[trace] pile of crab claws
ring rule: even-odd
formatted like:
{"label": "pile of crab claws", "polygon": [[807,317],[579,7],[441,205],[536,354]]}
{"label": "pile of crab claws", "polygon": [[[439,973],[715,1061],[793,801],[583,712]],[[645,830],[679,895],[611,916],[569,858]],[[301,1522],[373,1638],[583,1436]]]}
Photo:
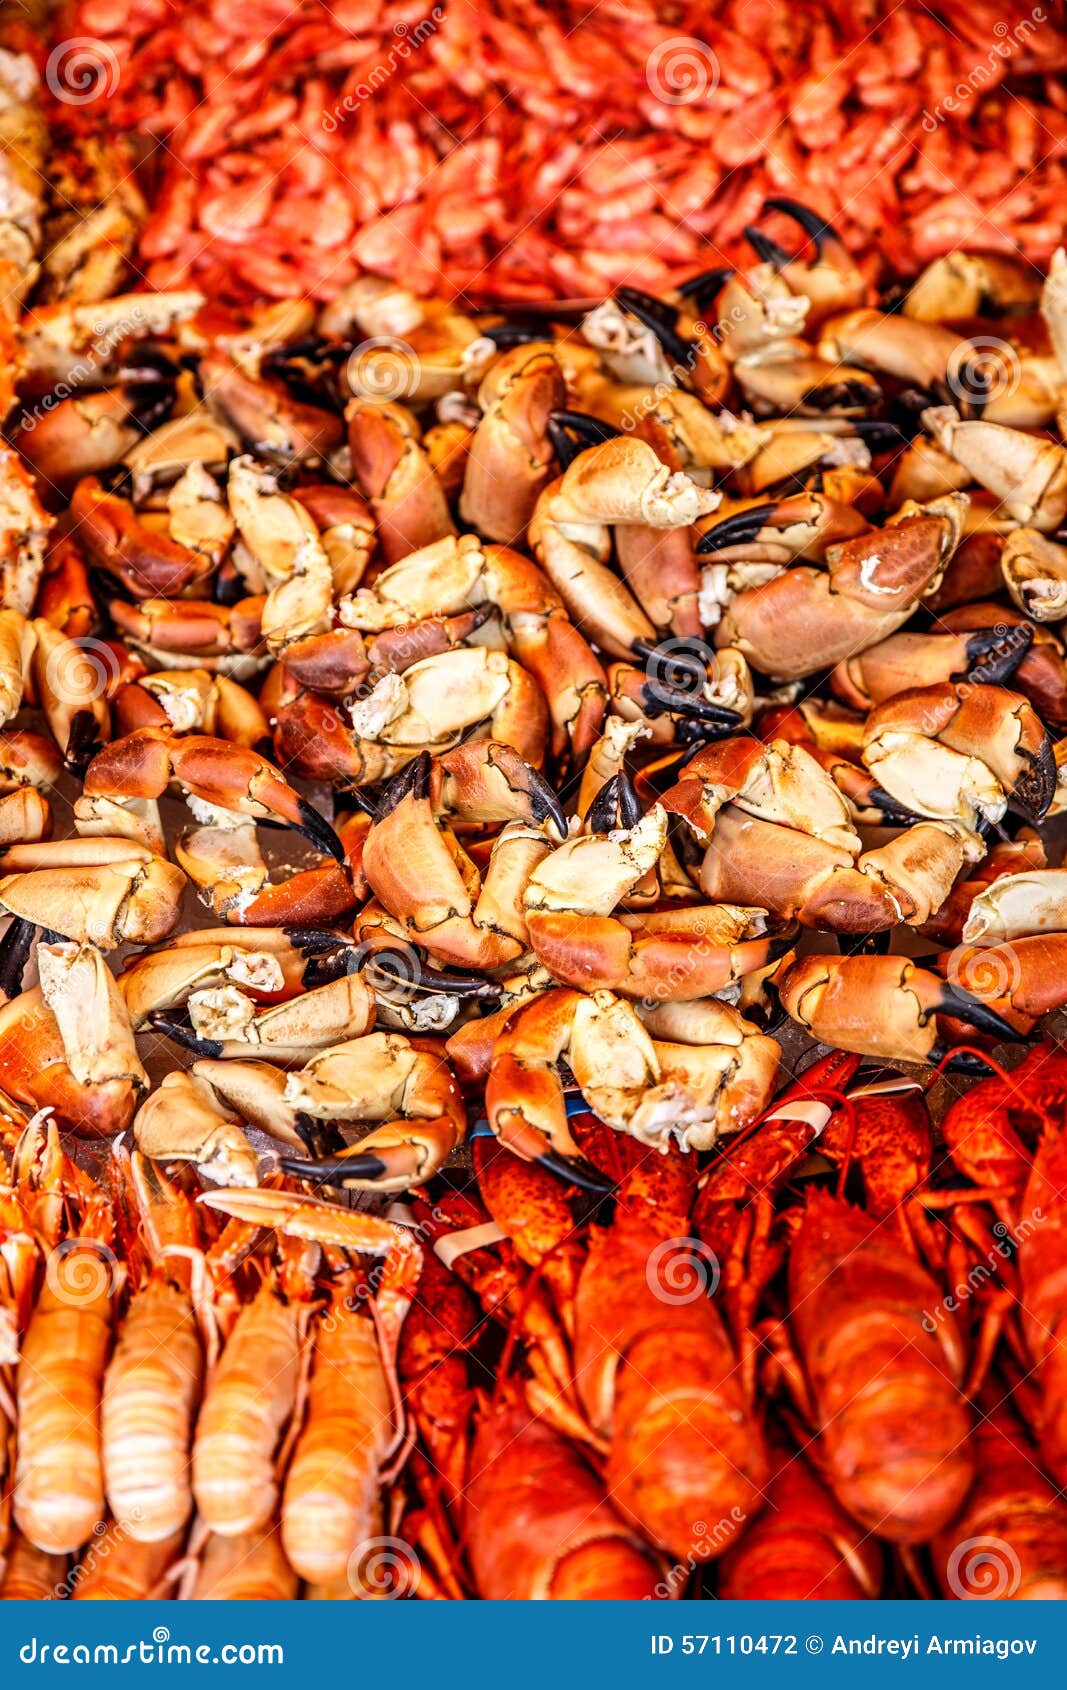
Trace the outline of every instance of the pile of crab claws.
{"label": "pile of crab claws", "polygon": [[620,431],[613,425],[583,412],[569,409],[559,409],[551,413],[546,426],[548,437],[560,466],[561,471],[565,471],[580,454],[589,447],[602,444],[618,436]]}

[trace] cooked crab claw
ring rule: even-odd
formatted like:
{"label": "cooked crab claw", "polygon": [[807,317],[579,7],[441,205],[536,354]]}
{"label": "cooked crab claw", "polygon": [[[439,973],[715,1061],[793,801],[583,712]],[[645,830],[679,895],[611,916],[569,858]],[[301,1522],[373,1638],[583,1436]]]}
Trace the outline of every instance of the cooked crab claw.
{"label": "cooked crab claw", "polygon": [[778,507],[777,503],[763,503],[736,513],[711,526],[700,537],[694,550],[700,555],[706,555],[729,547],[753,543],[763,528],[772,520]]}
{"label": "cooked crab claw", "polygon": [[1030,757],[1029,766],[1020,776],[1007,796],[1007,808],[1035,827],[1045,817],[1055,796],[1057,784],[1057,769],[1052,743],[1047,738]]}
{"label": "cooked crab claw", "polygon": [[695,652],[691,653],[682,646],[672,645],[669,650],[645,640],[635,639],[632,643],[631,649],[634,655],[654,664],[661,670],[668,685],[684,685],[696,679],[703,685],[707,677],[707,653],[702,657]]}
{"label": "cooked crab claw", "polygon": [[620,307],[640,322],[652,333],[669,359],[680,368],[688,368],[695,359],[695,347],[676,331],[679,310],[654,296],[629,286],[621,286],[616,291],[615,298]]}
{"label": "cooked crab claw", "polygon": [[284,1156],[279,1157],[279,1166],[283,1172],[312,1183],[337,1186],[343,1189],[352,1182],[375,1182],[384,1178],[388,1172],[386,1161],[372,1153],[362,1153],[357,1145],[350,1153],[329,1157],[314,1157],[307,1159]]}
{"label": "cooked crab claw", "polygon": [[699,308],[714,298],[735,273],[734,268],[729,266],[720,266],[702,272],[679,285],[677,292],[679,297],[693,302]]}
{"label": "cooked crab claw", "polygon": [[419,971],[417,979],[410,976],[411,961],[409,953],[384,947],[366,956],[363,965],[364,974],[373,986],[380,975],[382,986],[391,990],[406,991],[413,995],[440,992],[461,998],[498,998],[501,990],[496,984],[480,975],[427,967]]}
{"label": "cooked crab claw", "polygon": [[791,255],[776,241],[752,225],[745,225],[743,232],[761,262],[769,264],[776,269],[781,269],[791,262]]}
{"label": "cooked crab claw", "polygon": [[991,684],[1002,684],[1013,674],[1032,646],[1034,638],[1034,627],[1026,621],[1017,624],[976,630],[966,636],[966,650],[968,665],[965,675],[950,677]]}
{"label": "cooked crab claw", "polygon": [[631,782],[625,774],[617,774],[604,783],[597,793],[586,814],[586,822],[589,832],[606,834],[617,829],[632,829],[641,819],[642,807]]}
{"label": "cooked crab claw", "polygon": [[317,848],[343,865],[347,862],[344,846],[331,825],[306,799],[299,797],[296,805],[302,822],[298,825],[293,828]]}
{"label": "cooked crab claw", "polygon": [[618,436],[619,430],[611,424],[579,411],[562,409],[551,412],[546,426],[548,435],[562,470],[566,471],[577,457],[590,446],[599,445]]}
{"label": "cooked crab claw", "polygon": [[71,718],[63,760],[67,769],[76,774],[83,772],[87,765],[101,748],[100,728],[97,719],[89,709],[76,712]]}
{"label": "cooked crab claw", "polygon": [[540,1155],[534,1158],[535,1162],[567,1184],[598,1195],[610,1195],[616,1188],[615,1182],[582,1157],[567,1156],[547,1149]]}
{"label": "cooked crab claw", "polygon": [[796,200],[783,196],[776,196],[764,200],[763,212],[777,212],[788,217],[797,224],[811,240],[820,254],[827,240],[837,238],[834,227],[811,208]]}
{"label": "cooked crab claw", "polygon": [[38,929],[32,921],[22,917],[13,917],[0,940],[0,995],[9,1000],[19,995],[22,990],[22,980]]}
{"label": "cooked crab claw", "polygon": [[483,329],[482,334],[502,350],[515,346],[542,342],[549,338],[549,334],[543,321],[517,317],[509,321]]}

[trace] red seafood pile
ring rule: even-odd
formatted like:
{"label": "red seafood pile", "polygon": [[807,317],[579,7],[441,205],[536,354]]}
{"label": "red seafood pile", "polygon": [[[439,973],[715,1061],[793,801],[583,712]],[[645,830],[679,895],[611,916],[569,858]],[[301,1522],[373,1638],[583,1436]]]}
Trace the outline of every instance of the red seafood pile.
{"label": "red seafood pile", "polygon": [[1064,1],[984,0],[916,8],[872,0],[733,0],[716,7],[680,3],[665,22],[650,0],[607,0],[592,11],[571,1],[315,0],[174,8],[162,0],[80,0],[57,18],[47,79],[57,131],[77,146],[89,135],[109,144],[128,133],[141,143],[140,179],[151,207],[137,260],[151,286],[169,288],[194,278],[211,292],[328,298],[362,271],[400,277],[418,292],[526,298],[602,295],[625,281],[659,292],[710,262],[737,260],[744,231],[769,195],[796,196],[836,223],[869,270],[912,275],[926,260],[959,246],[1015,251],[1046,263],[1061,236],[1067,108]]}

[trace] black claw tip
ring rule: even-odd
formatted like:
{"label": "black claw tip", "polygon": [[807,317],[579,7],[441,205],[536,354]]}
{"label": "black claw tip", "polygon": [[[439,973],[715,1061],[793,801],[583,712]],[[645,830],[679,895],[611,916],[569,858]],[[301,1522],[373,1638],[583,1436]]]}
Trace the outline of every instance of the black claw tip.
{"label": "black claw tip", "polygon": [[664,325],[669,329],[674,327],[678,318],[678,311],[676,307],[642,289],[624,285],[617,288],[615,297],[618,303],[629,313],[639,315],[642,321],[653,320]]}
{"label": "black claw tip", "polygon": [[772,518],[776,508],[775,503],[764,503],[736,513],[711,527],[702,534],[696,544],[695,551],[700,555],[706,555],[736,545],[753,543],[767,523],[766,519]]}
{"label": "black claw tip", "polygon": [[34,923],[23,917],[13,917],[0,941],[0,991],[7,1001],[21,994],[23,976],[37,930]]}
{"label": "black claw tip", "polygon": [[567,818],[561,802],[555,791],[543,775],[531,768],[528,779],[528,791],[532,817],[536,822],[550,820],[561,838],[565,839],[568,832]]}
{"label": "black claw tip", "polygon": [[966,679],[977,683],[1001,684],[1013,674],[1031,647],[1034,637],[1034,626],[1026,621],[1018,624],[978,630],[965,635],[968,668],[965,675],[952,676],[953,680]]}
{"label": "black claw tip", "polygon": [[705,271],[681,284],[677,290],[680,297],[694,302],[698,308],[715,297],[735,273],[733,267],[722,266]]}
{"label": "black claw tip", "polygon": [[778,243],[753,226],[749,225],[744,227],[744,234],[761,262],[771,264],[777,271],[792,262],[791,255]]}
{"label": "black claw tip", "polygon": [[377,805],[377,820],[383,820],[390,814],[409,796],[419,800],[428,796],[431,762],[429,753],[422,752],[383,787]]}
{"label": "black claw tip", "polygon": [[1021,1035],[1010,1023],[985,1003],[963,989],[945,981],[937,1011],[970,1024],[980,1031],[1009,1043],[1018,1043]]}
{"label": "black claw tip", "polygon": [[202,1057],[218,1060],[223,1059],[224,1047],[221,1041],[203,1037],[194,1032],[186,1011],[153,1011],[148,1018],[151,1025],[166,1036]]}
{"label": "black claw tip", "polygon": [[654,681],[648,681],[642,689],[642,700],[646,714],[652,717],[664,714],[678,715],[693,721],[722,728],[728,733],[739,729],[742,719],[741,714],[725,706],[715,704],[684,690]]}
{"label": "black claw tip", "polygon": [[662,672],[666,684],[683,685],[687,679],[692,679],[703,685],[707,679],[707,651],[703,656],[672,644],[669,649],[641,640],[633,640],[631,649],[635,656],[656,666],[657,673]]}
{"label": "black claw tip", "polygon": [[820,254],[827,239],[836,239],[836,232],[832,225],[803,203],[784,196],[775,196],[764,201],[763,212],[777,212],[788,217],[798,224],[810,238]]}
{"label": "black claw tip", "polygon": [[1033,754],[1028,768],[1016,783],[1008,798],[1008,807],[1032,825],[1037,825],[1047,813],[1055,795],[1057,784],[1057,769],[1051,741],[1046,736],[1038,752]]}
{"label": "black claw tip", "polygon": [[585,820],[589,831],[597,834],[611,832],[617,825],[619,775],[613,775],[600,787],[588,809]]}
{"label": "black claw tip", "polygon": [[101,748],[101,740],[97,721],[89,710],[81,710],[72,715],[64,758],[65,767],[73,773],[82,774],[88,764]]}
{"label": "black claw tip", "polygon": [[305,798],[299,798],[298,809],[302,822],[294,829],[321,851],[332,857],[343,866],[346,861],[344,847],[330,823]]}
{"label": "black claw tip", "polygon": [[607,1195],[615,1191],[615,1182],[595,1168],[583,1158],[566,1156],[549,1150],[537,1157],[535,1161],[566,1183],[599,1195]]}
{"label": "black claw tip", "polygon": [[374,1181],[382,1179],[387,1173],[387,1164],[373,1153],[357,1151],[352,1154],[308,1160],[286,1156],[279,1156],[279,1166],[286,1173],[309,1182],[343,1187],[354,1181]]}
{"label": "black claw tip", "polygon": [[678,315],[676,309],[639,290],[624,287],[616,290],[616,299],[626,312],[648,328],[672,363],[685,370],[689,369],[695,356],[695,348],[673,327]]}

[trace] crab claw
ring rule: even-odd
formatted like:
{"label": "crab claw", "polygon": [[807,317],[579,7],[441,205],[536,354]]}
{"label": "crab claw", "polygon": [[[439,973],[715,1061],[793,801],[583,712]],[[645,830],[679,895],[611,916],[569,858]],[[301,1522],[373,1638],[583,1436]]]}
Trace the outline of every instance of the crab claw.
{"label": "crab claw", "polygon": [[1033,826],[1037,826],[1047,814],[1056,792],[1057,771],[1051,743],[1038,753],[1031,767],[1019,780],[1008,798],[1008,809]]}
{"label": "crab claw", "polygon": [[1016,671],[1034,642],[1034,627],[1026,621],[1017,624],[976,630],[966,636],[968,666],[966,675],[957,678],[988,684],[1002,684]]}
{"label": "crab claw", "polygon": [[704,531],[697,542],[695,549],[699,555],[706,555],[737,545],[746,545],[754,542],[763,528],[771,522],[778,507],[777,503],[763,503],[738,512],[716,523]]}
{"label": "crab claw", "polygon": [[833,226],[811,208],[796,200],[783,196],[775,196],[764,201],[763,212],[777,212],[788,217],[800,226],[813,243],[820,254],[828,239],[837,239]]}
{"label": "crab claw", "polygon": [[720,266],[702,272],[679,285],[677,292],[680,298],[690,301],[699,309],[714,298],[735,273],[734,267]]}
{"label": "crab claw", "polygon": [[564,472],[580,454],[590,446],[602,444],[618,435],[620,431],[611,424],[582,412],[566,409],[551,412],[547,425],[547,432],[561,468]]}
{"label": "crab claw", "polygon": [[303,797],[297,799],[297,809],[301,819],[300,824],[293,824],[295,830],[322,852],[332,857],[343,866],[347,861],[344,847],[330,823]]}
{"label": "crab claw", "polygon": [[958,986],[946,981],[943,985],[936,1007],[939,1012],[963,1021],[980,1031],[1007,1043],[1016,1043],[1019,1039],[1019,1030],[980,998]]}
{"label": "crab claw", "polygon": [[752,225],[745,225],[743,232],[761,262],[768,264],[779,271],[791,262],[791,256],[781,245]]}
{"label": "crab claw", "polygon": [[318,1183],[335,1186],[345,1189],[357,1184],[374,1183],[384,1178],[388,1172],[386,1161],[372,1153],[361,1153],[357,1146],[349,1155],[305,1159],[283,1156],[279,1157],[279,1165],[282,1171],[295,1177]]}
{"label": "crab claw", "polygon": [[23,977],[38,929],[34,922],[24,917],[13,917],[0,941],[0,992],[7,1001],[21,994]]}
{"label": "crab claw", "polygon": [[696,678],[702,686],[707,678],[707,656],[703,657],[676,646],[667,651],[658,645],[641,639],[634,639],[630,649],[634,655],[655,664],[663,670],[664,678],[669,686],[683,686]]}
{"label": "crab claw", "polygon": [[585,1158],[568,1156],[547,1149],[533,1160],[565,1183],[598,1195],[610,1195],[616,1189],[614,1181],[594,1167]]}
{"label": "crab claw", "polygon": [[497,998],[500,994],[498,986],[480,975],[462,973],[455,970],[427,968],[421,970],[416,981],[410,978],[410,957],[403,951],[385,947],[365,956],[362,966],[368,979],[374,984],[375,975],[383,975],[383,984],[393,989],[406,989],[414,994],[441,992],[461,998]]}
{"label": "crab claw", "polygon": [[616,299],[619,305],[652,333],[671,362],[682,368],[688,368],[695,358],[695,347],[677,332],[678,309],[646,292],[629,286],[621,286],[616,291]]}
{"label": "crab claw", "polygon": [[631,782],[625,774],[617,774],[604,783],[597,793],[589,807],[586,816],[587,829],[592,833],[608,833],[617,829],[631,829],[641,820],[642,807]]}

